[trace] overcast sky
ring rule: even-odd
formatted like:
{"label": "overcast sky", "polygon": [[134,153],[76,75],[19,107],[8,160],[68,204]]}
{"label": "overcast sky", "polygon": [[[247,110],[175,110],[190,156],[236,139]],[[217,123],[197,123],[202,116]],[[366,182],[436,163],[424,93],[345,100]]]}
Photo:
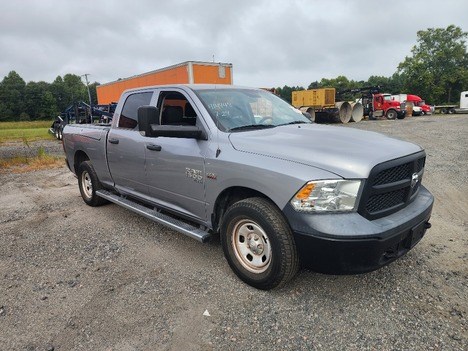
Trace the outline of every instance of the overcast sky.
{"label": "overcast sky", "polygon": [[234,67],[234,83],[240,85],[266,87],[289,85],[308,85],[312,81],[344,75],[350,79],[366,80],[372,75],[391,76],[416,43],[417,31],[454,24],[468,32],[468,0],[409,0],[399,1],[357,0],[353,1],[339,0],[230,0],[173,0],[169,1],[151,0],[116,1],[106,0],[0,0],[0,80],[13,69],[27,81],[53,81],[57,76],[72,73],[79,75],[89,72],[91,81],[107,82],[190,60],[203,61],[214,61],[232,63]]}

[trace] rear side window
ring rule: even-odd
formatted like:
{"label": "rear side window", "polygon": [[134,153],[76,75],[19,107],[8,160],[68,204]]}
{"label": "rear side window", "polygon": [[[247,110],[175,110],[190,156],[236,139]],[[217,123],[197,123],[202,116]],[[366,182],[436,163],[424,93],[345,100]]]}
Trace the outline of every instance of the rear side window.
{"label": "rear side window", "polygon": [[136,93],[129,96],[128,97],[125,102],[119,120],[118,128],[124,128],[135,129],[138,124],[138,120],[137,111],[140,106],[149,105],[152,97],[153,92],[146,92],[142,93]]}

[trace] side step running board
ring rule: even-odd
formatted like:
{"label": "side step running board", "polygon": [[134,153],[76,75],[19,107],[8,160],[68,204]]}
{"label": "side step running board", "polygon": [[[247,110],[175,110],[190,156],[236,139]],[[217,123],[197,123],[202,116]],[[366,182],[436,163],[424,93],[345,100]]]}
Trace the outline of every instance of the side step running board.
{"label": "side step running board", "polygon": [[105,190],[99,190],[95,193],[101,197],[139,214],[149,219],[164,225],[179,232],[197,240],[203,243],[207,241],[210,237],[209,233],[196,227],[167,215],[150,209],[144,206]]}

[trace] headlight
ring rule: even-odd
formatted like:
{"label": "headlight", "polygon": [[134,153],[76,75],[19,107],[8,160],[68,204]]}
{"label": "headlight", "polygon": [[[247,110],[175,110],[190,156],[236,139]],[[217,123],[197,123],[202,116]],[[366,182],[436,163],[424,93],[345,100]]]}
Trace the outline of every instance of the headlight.
{"label": "headlight", "polygon": [[313,181],[309,182],[297,192],[291,201],[291,204],[296,211],[311,212],[329,212],[352,211],[357,207],[357,200],[361,183],[361,180],[324,180],[320,181]]}

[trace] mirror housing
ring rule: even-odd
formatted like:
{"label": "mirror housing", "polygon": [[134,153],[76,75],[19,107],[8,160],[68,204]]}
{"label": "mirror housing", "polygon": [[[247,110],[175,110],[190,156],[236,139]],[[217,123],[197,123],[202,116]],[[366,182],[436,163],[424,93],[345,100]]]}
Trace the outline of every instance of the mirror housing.
{"label": "mirror housing", "polygon": [[150,136],[155,137],[165,137],[197,139],[206,139],[203,132],[197,126],[175,125],[167,125],[151,124],[150,126],[151,132]]}
{"label": "mirror housing", "polygon": [[154,106],[140,106],[137,111],[139,130],[140,132],[144,132],[146,136],[152,136],[151,125],[159,125],[159,109]]}

